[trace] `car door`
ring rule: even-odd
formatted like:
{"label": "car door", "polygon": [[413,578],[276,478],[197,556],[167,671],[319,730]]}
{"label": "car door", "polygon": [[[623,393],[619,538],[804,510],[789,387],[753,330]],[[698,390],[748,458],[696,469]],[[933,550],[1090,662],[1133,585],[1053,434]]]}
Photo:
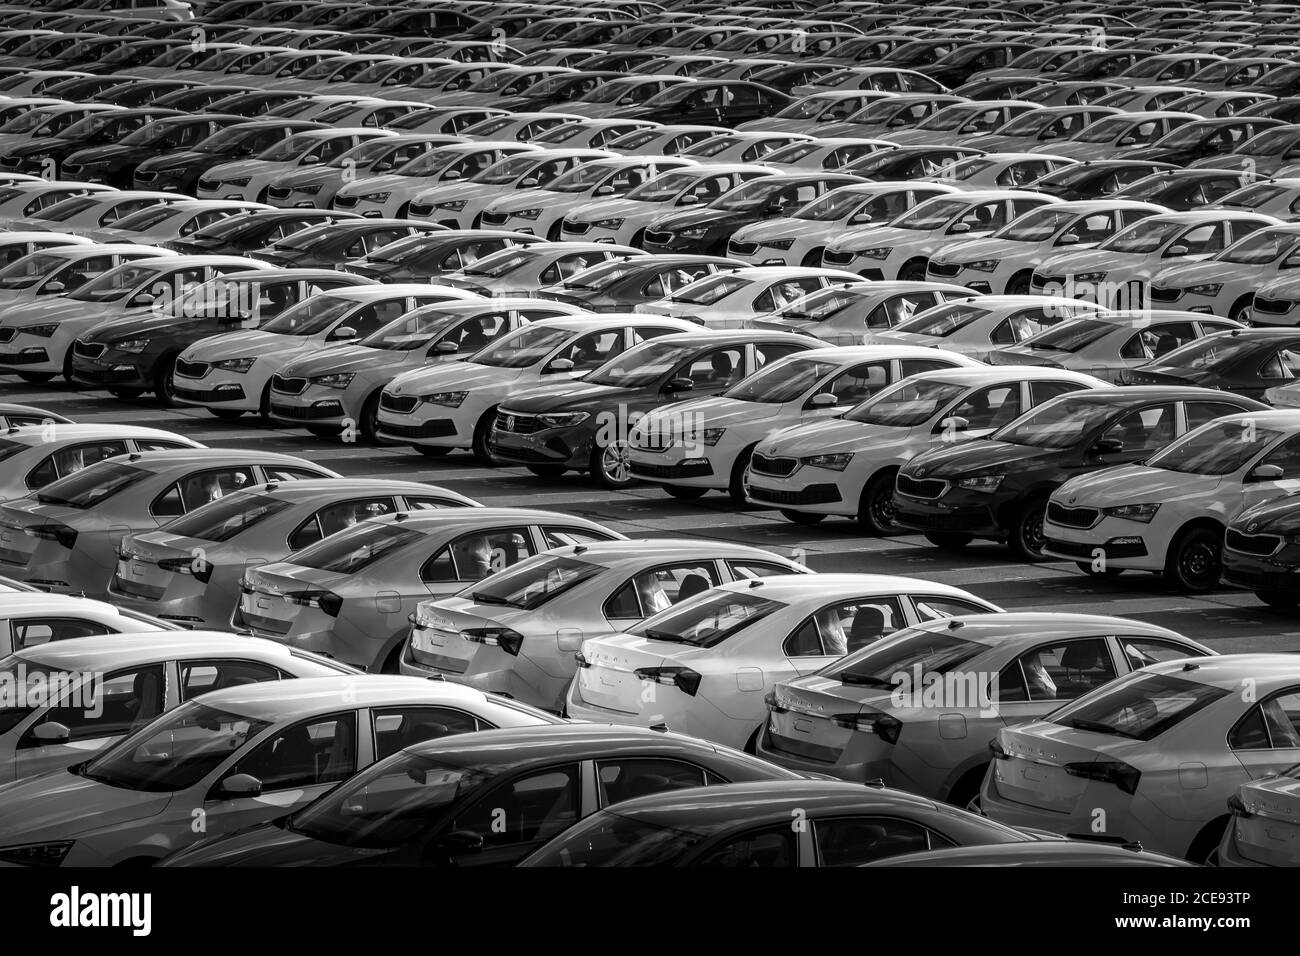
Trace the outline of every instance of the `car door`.
{"label": "car door", "polygon": [[688,597],[692,597],[722,583],[715,561],[705,560],[666,563],[637,573],[618,586],[602,604],[602,614],[614,632],[624,631],[651,615],[668,608]]}
{"label": "car door", "polygon": [[[892,362],[888,360],[878,360],[859,364],[843,370],[824,382],[803,401],[797,412],[801,421],[838,415],[867,399],[892,380]],[[835,400],[832,404],[816,404],[813,399],[826,394],[833,395]]]}
{"label": "car door", "polygon": [[[1216,491],[1216,497],[1224,507],[1224,520],[1234,517],[1243,510],[1261,502],[1300,490],[1300,434],[1286,439],[1225,478]],[[1281,469],[1281,474],[1265,477],[1259,473],[1261,468],[1275,467]],[[1243,440],[1249,440],[1251,432],[1243,432]]]}
{"label": "car door", "polygon": [[1271,694],[1265,699],[1252,705],[1227,734],[1227,744],[1233,755],[1253,780],[1285,769],[1300,761],[1300,692],[1300,688],[1292,687]]}
{"label": "car door", "polygon": [[785,673],[764,673],[770,683],[812,673],[840,658],[887,636],[907,624],[900,598],[893,596],[870,596],[838,601],[826,605],[810,615],[785,637],[781,645],[781,653],[790,669]]}
{"label": "car door", "polygon": [[194,471],[168,486],[154,498],[149,507],[149,515],[159,524],[188,512],[202,505],[216,500],[233,491],[244,490],[258,483],[252,466],[227,466],[227,467],[203,469]]}
{"label": "car door", "polygon": [[855,867],[873,861],[901,855],[951,847],[955,845],[949,838],[919,823],[896,816],[864,815],[811,820],[817,857],[816,865],[822,867]]}
{"label": "car door", "polygon": [[283,679],[287,676],[274,666],[263,662],[235,659],[205,659],[201,660],[177,660],[176,665],[179,676],[178,686],[179,694],[178,703],[182,703],[208,692],[256,683]]}
{"label": "car door", "polygon": [[288,536],[286,543],[288,550],[296,551],[315,543],[330,535],[355,525],[359,521],[394,513],[398,506],[391,495],[376,496],[361,496],[331,503],[319,508],[302,521]]}
{"label": "car door", "polygon": [[1024,409],[1023,382],[1007,382],[975,389],[957,401],[946,413],[938,426],[945,435],[954,435],[964,439],[985,437],[1019,416]]}
{"label": "car door", "polygon": [[[580,765],[574,761],[522,774],[498,785],[455,814],[425,850],[425,863],[432,865],[442,863],[463,867],[500,866],[513,864],[596,808],[583,806]],[[460,844],[477,837],[469,853],[447,840],[448,833],[458,835]]]}
{"label": "car door", "polygon": [[69,616],[37,615],[22,615],[10,618],[7,622],[9,652],[16,652],[55,641],[115,633],[114,628],[104,623],[88,619]]}
{"label": "car door", "polygon": [[1104,636],[1041,641],[1019,654],[999,671],[996,684],[990,695],[995,702],[995,714],[981,719],[967,715],[969,731],[992,740],[1000,724],[1009,726],[1039,718],[1065,703],[1116,678],[1118,672],[1111,647]]}
{"label": "car door", "polygon": [[420,577],[428,593],[441,597],[449,596],[469,585],[537,553],[531,529],[527,526],[520,526],[470,532],[459,536],[434,552],[420,567]]}

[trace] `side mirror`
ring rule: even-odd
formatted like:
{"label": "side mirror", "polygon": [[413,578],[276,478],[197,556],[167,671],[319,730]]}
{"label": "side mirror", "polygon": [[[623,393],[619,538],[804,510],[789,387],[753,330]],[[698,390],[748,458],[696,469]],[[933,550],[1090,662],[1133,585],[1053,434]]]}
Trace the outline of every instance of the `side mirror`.
{"label": "side mirror", "polygon": [[39,294],[56,294],[64,292],[67,289],[63,282],[56,281],[46,283],[39,291]]}
{"label": "side mirror", "polygon": [[692,390],[695,387],[692,379],[687,377],[676,377],[669,380],[665,385],[663,390],[666,392],[675,392]]}
{"label": "side mirror", "polygon": [[951,234],[963,234],[971,231],[971,224],[967,222],[959,222],[952,225],[948,231]]}
{"label": "side mirror", "polygon": [[1248,474],[1248,481],[1253,482],[1274,481],[1282,479],[1285,474],[1284,469],[1280,466],[1273,464],[1260,464]]}
{"label": "side mirror", "polygon": [[330,337],[333,340],[350,340],[356,338],[358,333],[353,327],[343,326],[336,329]]}
{"label": "side mirror", "polygon": [[450,181],[459,180],[462,176],[461,171],[454,169],[448,171],[441,177],[445,181]]}
{"label": "side mirror", "polygon": [[1135,137],[1131,136],[1125,136],[1118,141],[1117,146],[1128,146],[1135,145],[1137,141]]}
{"label": "side mirror", "polygon": [[318,164],[322,161],[320,156],[317,154],[309,154],[309,155],[302,157],[299,162],[302,165],[311,165]]}
{"label": "side mirror", "polygon": [[145,306],[153,304],[157,299],[152,293],[138,293],[130,302],[131,305],[140,306]]}
{"label": "side mirror", "polygon": [[1059,132],[1053,129],[1048,129],[1038,136],[1040,140],[1051,140],[1059,137]]}
{"label": "side mirror", "polygon": [[1117,438],[1104,437],[1098,439],[1094,444],[1091,449],[1094,454],[1102,455],[1107,454],[1114,454],[1124,450],[1124,442]]}
{"label": "side mirror", "polygon": [[1188,247],[1180,244],[1172,246],[1166,251],[1165,255],[1171,257],[1178,257],[1188,255],[1190,251]]}
{"label": "side mirror", "polygon": [[970,423],[968,419],[960,416],[951,416],[942,420],[937,424],[936,431],[942,433],[962,432],[969,429]]}
{"label": "side mirror", "polygon": [[889,121],[887,125],[890,127],[901,127],[906,125],[906,118],[898,117]]}
{"label": "side mirror", "polygon": [[615,191],[613,185],[602,185],[595,190],[593,194],[597,196],[612,195]]}
{"label": "side mirror", "polygon": [[444,340],[435,344],[434,351],[443,354],[450,354],[459,351],[459,345],[455,342]]}
{"label": "side mirror", "polygon": [[56,721],[47,721],[35,726],[32,731],[32,737],[42,745],[53,745],[69,743],[71,734],[70,729],[65,725]]}
{"label": "side mirror", "polygon": [[523,178],[519,183],[519,188],[536,188],[540,183],[539,179],[534,176]]}
{"label": "side mirror", "polygon": [[573,371],[575,364],[572,359],[564,358],[558,358],[553,360],[544,367],[543,374],[561,373]]}
{"label": "side mirror", "polygon": [[688,194],[681,197],[676,204],[681,206],[699,204],[701,200],[699,196],[695,194]]}
{"label": "side mirror", "polygon": [[824,392],[813,395],[809,400],[810,407],[819,408],[830,407],[838,404],[838,398],[834,393]]}
{"label": "side mirror", "polygon": [[262,781],[252,775],[240,773],[232,775],[221,782],[220,789],[221,795],[227,798],[254,797],[260,796],[263,788]]}
{"label": "side mirror", "polygon": [[1080,241],[1080,235],[1073,233],[1066,233],[1057,240],[1057,245],[1069,245],[1078,244]]}
{"label": "side mirror", "polygon": [[480,853],[484,847],[484,839],[480,834],[466,830],[453,830],[443,835],[431,843],[426,850],[425,858],[448,863],[458,856]]}
{"label": "side mirror", "polygon": [[383,160],[374,164],[370,167],[372,172],[385,172],[393,169],[394,167],[393,163],[387,160]]}

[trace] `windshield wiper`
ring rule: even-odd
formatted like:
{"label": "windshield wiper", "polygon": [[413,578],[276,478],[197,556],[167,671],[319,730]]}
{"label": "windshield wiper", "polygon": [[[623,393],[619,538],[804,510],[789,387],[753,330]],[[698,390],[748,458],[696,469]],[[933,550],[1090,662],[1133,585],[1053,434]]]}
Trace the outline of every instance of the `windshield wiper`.
{"label": "windshield wiper", "polygon": [[846,684],[884,688],[891,688],[895,686],[893,682],[872,675],[855,673],[847,670],[840,672],[839,677],[840,682]]}
{"label": "windshield wiper", "polygon": [[1111,735],[1115,735],[1133,739],[1141,739],[1136,735],[1100,722],[1077,718],[1070,718],[1068,725],[1076,729]]}

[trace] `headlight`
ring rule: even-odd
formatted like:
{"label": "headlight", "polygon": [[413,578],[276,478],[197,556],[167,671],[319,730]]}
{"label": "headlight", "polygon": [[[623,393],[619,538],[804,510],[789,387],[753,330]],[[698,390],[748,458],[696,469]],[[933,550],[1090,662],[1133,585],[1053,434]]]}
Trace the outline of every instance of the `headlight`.
{"label": "headlight", "polygon": [[461,211],[466,204],[466,200],[460,199],[462,200],[453,200],[436,204],[436,208],[452,210],[453,211]]}
{"label": "headlight", "polygon": [[855,253],[859,256],[875,260],[883,260],[887,258],[892,250],[892,247],[877,247],[869,249],[859,250]]}
{"label": "headlight", "polygon": [[242,374],[248,372],[256,361],[255,357],[246,357],[242,358],[230,359],[212,363],[212,367],[219,370],[238,373]]}
{"label": "headlight", "polygon": [[704,445],[709,446],[716,446],[725,433],[726,428],[707,428],[702,431],[701,436]]}
{"label": "headlight", "polygon": [[993,493],[998,489],[1005,476],[1001,474],[974,476],[958,479],[955,483],[958,488],[965,490],[986,493]]}
{"label": "headlight", "polygon": [[342,389],[347,387],[355,377],[355,373],[350,372],[346,373],[334,373],[315,377],[309,380],[313,384],[331,388]]}
{"label": "headlight", "polygon": [[459,407],[467,397],[469,391],[447,391],[443,392],[431,393],[420,396],[422,401],[427,403],[443,405],[449,407]]}
{"label": "headlight", "polygon": [[593,222],[592,226],[596,228],[611,229],[618,229],[624,224],[625,218],[608,218]]}
{"label": "headlight", "polygon": [[305,194],[313,195],[318,194],[321,188],[320,184],[297,186],[293,191],[299,192]]}
{"label": "headlight", "polygon": [[244,177],[228,180],[226,181],[224,185],[242,187],[247,186],[250,181],[250,177]]}
{"label": "headlight", "polygon": [[1143,523],[1149,523],[1154,517],[1160,507],[1160,503],[1142,503],[1136,504],[1124,505],[1101,509],[1104,516],[1131,520]]}
{"label": "headlight", "polygon": [[1098,282],[1104,280],[1108,273],[1105,271],[1094,271],[1074,274],[1074,278],[1076,282]]}
{"label": "headlight", "polygon": [[678,235],[683,238],[696,240],[704,238],[707,233],[707,227],[690,227],[679,231]]}
{"label": "headlight", "polygon": [[958,266],[970,270],[985,272],[992,272],[998,267],[1000,260],[991,258],[962,263],[957,263]]}
{"label": "headlight", "polygon": [[540,422],[549,427],[571,427],[582,423],[590,417],[590,412],[575,412],[574,413],[544,414],[538,416]]}
{"label": "headlight", "polygon": [[58,329],[58,324],[47,324],[24,327],[18,330],[22,333],[40,337],[51,337]]}
{"label": "headlight", "polygon": [[528,220],[536,220],[540,215],[542,211],[540,207],[534,207],[515,211],[513,215],[517,218]]}
{"label": "headlight", "polygon": [[773,240],[767,241],[761,244],[767,247],[780,250],[789,250],[793,244],[794,239],[782,239],[780,240]]}
{"label": "headlight", "polygon": [[125,340],[113,344],[114,348],[121,351],[131,353],[139,353],[145,350],[150,343],[150,339],[146,338],[136,338],[138,339]]}
{"label": "headlight", "polygon": [[1223,283],[1207,283],[1188,287],[1186,291],[1193,294],[1208,296],[1215,296],[1219,294],[1222,288]]}
{"label": "headlight", "polygon": [[838,471],[843,471],[854,457],[854,453],[836,453],[816,455],[800,459],[801,463],[808,466]]}
{"label": "headlight", "polygon": [[0,848],[0,860],[21,865],[40,867],[55,867],[60,865],[73,845],[74,841],[58,841],[56,842],[40,843],[12,846]]}
{"label": "headlight", "polygon": [[358,197],[359,200],[374,202],[383,202],[388,200],[391,195],[390,191],[365,194]]}

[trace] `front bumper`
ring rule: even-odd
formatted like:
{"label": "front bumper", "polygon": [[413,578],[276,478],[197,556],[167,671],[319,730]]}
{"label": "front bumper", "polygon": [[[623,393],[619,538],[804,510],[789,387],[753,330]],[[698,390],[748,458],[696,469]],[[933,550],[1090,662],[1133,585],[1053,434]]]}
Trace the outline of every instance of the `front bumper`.
{"label": "front bumper", "polygon": [[1008,533],[998,517],[999,506],[1006,500],[996,496],[951,491],[935,499],[921,499],[895,492],[893,500],[895,508],[895,523],[901,527],[923,532],[949,532],[970,534],[976,537],[1004,541]]}
{"label": "front bumper", "polygon": [[1104,517],[1093,527],[1086,529],[1068,527],[1045,519],[1043,529],[1045,538],[1044,553],[1065,560],[1089,562],[1103,556],[1109,568],[1160,571],[1165,567],[1166,535],[1161,533],[1160,519],[1158,515],[1156,520],[1146,524],[1123,519]]}
{"label": "front bumper", "polygon": [[585,424],[561,428],[544,428],[529,434],[507,431],[493,427],[489,435],[488,444],[492,453],[504,461],[526,464],[552,464],[563,465],[568,468],[588,468],[595,435]]}

